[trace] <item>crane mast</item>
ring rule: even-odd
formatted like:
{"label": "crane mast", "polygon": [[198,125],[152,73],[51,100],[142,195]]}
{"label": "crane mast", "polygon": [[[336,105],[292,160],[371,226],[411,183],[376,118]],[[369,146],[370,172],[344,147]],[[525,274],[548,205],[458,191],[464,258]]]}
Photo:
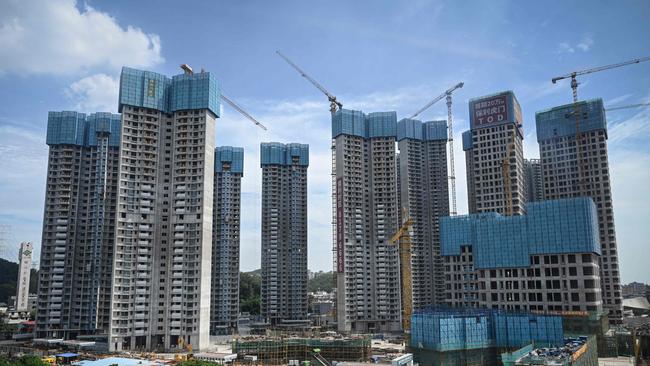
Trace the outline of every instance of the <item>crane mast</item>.
{"label": "crane mast", "polygon": [[283,59],[307,80],[324,94],[326,95],[330,103],[330,111],[333,116],[337,110],[343,107],[341,103],[337,100],[336,96],[332,94],[319,83],[305,72],[287,57],[278,50],[275,52]]}
{"label": "crane mast", "polygon": [[446,97],[447,111],[448,140],[449,160],[449,180],[450,182],[452,207],[450,213],[452,216],[457,215],[455,170],[454,153],[453,128],[452,101],[452,94],[455,90],[464,87],[464,82],[460,82],[442,93],[424,106],[410,117],[412,119],[416,117],[434,104]]}
{"label": "crane mast", "polygon": [[513,203],[511,182],[510,171],[510,161],[512,152],[514,149],[516,138],[516,132],[518,127],[515,123],[513,130],[512,136],[510,141],[507,146],[504,158],[502,162],[502,173],[504,196],[504,216],[513,216]]}
{"label": "crane mast", "polygon": [[449,177],[451,192],[452,204],[452,208],[450,213],[451,217],[457,215],[456,190],[456,184],[454,156],[453,124],[452,107],[452,103],[451,92],[446,97],[447,110],[448,118],[448,132],[449,154]]}
{"label": "crane mast", "polygon": [[412,286],[411,248],[411,236],[410,231],[412,230],[413,220],[409,215],[407,209],[402,207],[403,217],[403,223],[396,233],[390,239],[390,244],[398,245],[398,249],[400,261],[401,302],[402,316],[402,327],[404,332],[410,332],[411,317],[413,309]]}

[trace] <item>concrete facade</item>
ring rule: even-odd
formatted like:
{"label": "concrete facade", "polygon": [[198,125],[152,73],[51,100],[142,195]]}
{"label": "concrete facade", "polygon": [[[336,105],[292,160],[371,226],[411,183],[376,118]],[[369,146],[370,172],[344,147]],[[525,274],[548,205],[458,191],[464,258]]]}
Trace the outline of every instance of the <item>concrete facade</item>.
{"label": "concrete facade", "polygon": [[510,190],[512,194],[512,211],[514,215],[524,214],[526,200],[524,172],[522,117],[521,110],[514,93],[508,91],[470,100],[470,130],[463,134],[463,148],[466,153],[466,170],[468,186],[469,213],[494,212],[505,213],[506,201],[506,194],[502,170],[503,163],[509,145],[514,144],[508,158],[510,163]]}
{"label": "concrete facade", "polygon": [[308,305],[307,288],[308,275],[307,262],[307,171],[309,163],[309,145],[292,143],[286,144],[270,142],[261,144],[262,191],[261,274],[261,314],[273,327],[307,319],[307,309]]}
{"label": "concrete facade", "polygon": [[18,312],[30,311],[31,309],[29,305],[29,288],[32,260],[33,244],[30,242],[22,242],[20,246],[18,259],[19,263],[17,287],[16,299],[14,308]]}
{"label": "concrete facade", "polygon": [[110,351],[141,350],[176,350],[190,344],[195,351],[204,349],[209,343],[214,177],[215,121],[219,113],[219,87],[212,74],[205,72],[196,74],[188,73],[170,78],[160,74],[123,67],[120,82],[119,110],[122,114],[122,129],[120,145],[119,190],[116,214],[115,242],[109,347]]}
{"label": "concrete facade", "polygon": [[[404,208],[410,217],[414,220],[411,240],[412,244],[412,277],[413,309],[417,310],[433,304],[442,304],[445,300],[444,268],[440,250],[439,218],[443,216],[449,216],[449,200],[447,158],[447,121],[432,121],[423,123],[416,120],[402,119],[397,126],[397,136],[399,152],[398,165],[399,207]],[[400,217],[400,222],[404,219]]]}
{"label": "concrete facade", "polygon": [[543,180],[542,175],[541,164],[539,159],[524,159],[524,168],[526,188],[526,196],[527,202],[532,202],[544,200]]}
{"label": "concrete facade", "polygon": [[218,335],[223,334],[234,334],[237,330],[237,322],[239,311],[239,275],[240,251],[241,187],[241,180],[243,176],[243,165],[244,153],[243,148],[226,146],[216,147],[215,154],[213,221],[212,276],[210,334]]}
{"label": "concrete facade", "polygon": [[[569,104],[536,113],[537,137],[539,143],[544,194],[546,199],[586,196],[594,201],[598,211],[599,235],[602,253],[600,265],[602,290],[604,305],[609,311],[610,322],[617,324],[622,321],[622,296],[611,187],[607,143],[607,122],[602,100],[596,99],[577,103],[581,114],[579,139],[576,139],[576,121],[574,104]],[[578,145],[582,158],[582,164],[578,164],[576,145],[576,140],[581,141]]]}
{"label": "concrete facade", "polygon": [[399,257],[397,247],[388,242],[397,229],[399,218],[395,143],[396,139],[396,112],[384,112],[365,114],[361,112],[343,109],[336,112],[332,119],[332,152],[334,247],[334,265],[337,278],[337,298],[336,302],[338,331],[361,333],[401,330],[401,311]]}
{"label": "concrete facade", "polygon": [[119,158],[120,116],[109,113],[86,114],[74,112],[49,112],[46,142],[49,150],[38,289],[38,310],[36,318],[36,337],[74,339],[77,335],[107,333],[109,327],[112,262]]}

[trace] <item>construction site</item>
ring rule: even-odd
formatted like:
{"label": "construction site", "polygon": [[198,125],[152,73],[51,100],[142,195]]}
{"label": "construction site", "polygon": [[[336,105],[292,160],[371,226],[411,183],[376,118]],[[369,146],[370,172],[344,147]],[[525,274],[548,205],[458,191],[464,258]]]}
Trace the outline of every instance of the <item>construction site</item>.
{"label": "construction site", "polygon": [[237,354],[239,359],[244,359],[248,356],[254,356],[260,364],[277,365],[284,365],[293,360],[304,361],[311,361],[315,359],[324,359],[328,362],[337,361],[353,361],[360,362],[370,360],[371,354],[371,336],[355,336],[357,337],[336,338],[332,337],[324,338],[278,337],[252,337],[236,339],[232,343],[232,352]]}
{"label": "construction site", "polygon": [[499,353],[510,352],[530,344],[547,347],[563,345],[564,339],[564,331],[561,317],[556,315],[538,314],[523,312],[508,312],[491,309],[432,308],[414,313],[412,320],[410,345],[409,350],[413,352],[415,361],[421,364],[434,365],[499,365]]}

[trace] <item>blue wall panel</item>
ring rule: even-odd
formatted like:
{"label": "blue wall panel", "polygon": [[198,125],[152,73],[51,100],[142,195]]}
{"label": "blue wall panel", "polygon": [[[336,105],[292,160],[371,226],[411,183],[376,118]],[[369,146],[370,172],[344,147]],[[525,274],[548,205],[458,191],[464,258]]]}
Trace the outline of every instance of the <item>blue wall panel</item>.
{"label": "blue wall panel", "polygon": [[513,216],[503,216],[497,213],[486,213],[445,217],[441,218],[441,252],[443,256],[460,255],[461,246],[473,246],[474,262],[477,269],[527,267],[530,262],[530,256],[536,254],[567,253],[601,253],[598,230],[597,213],[593,201],[586,197],[535,202],[528,204],[527,215]]}
{"label": "blue wall panel", "polygon": [[171,79],[164,75],[152,72],[123,67],[120,79],[119,100],[119,109],[121,113],[123,105],[155,109],[165,113],[169,113],[180,110],[203,109],[208,109],[219,118],[220,114],[220,89],[219,84],[214,75],[208,72],[176,75]]}
{"label": "blue wall panel", "polygon": [[215,148],[215,172],[222,172],[224,163],[228,163],[230,166],[230,172],[243,174],[244,156],[244,149],[240,147],[223,146]]}
{"label": "blue wall panel", "polygon": [[298,161],[297,165],[305,166],[309,166],[309,145],[305,144],[292,143],[286,144],[275,142],[271,142],[267,143],[261,143],[260,152],[260,160],[261,166],[268,165],[293,165],[292,160],[296,157]]}
{"label": "blue wall panel", "polygon": [[[573,103],[556,107],[543,111],[536,112],[536,118],[537,140],[542,141],[559,137],[575,136],[576,132],[576,126],[575,105]],[[578,106],[581,113],[580,124],[580,132],[585,132],[601,130],[607,130],[607,121],[602,99],[591,100],[578,102]]]}
{"label": "blue wall panel", "polygon": [[115,114],[103,112],[88,114],[71,111],[66,111],[56,112],[52,111],[48,113],[48,121],[46,141],[47,145],[67,145],[90,146],[96,146],[97,142],[96,137],[98,132],[105,132],[110,134],[109,141],[109,146],[119,146],[120,142],[121,126],[120,114]]}
{"label": "blue wall panel", "polygon": [[552,345],[562,345],[564,337],[562,317],[558,315],[550,315],[519,312],[508,312],[496,309],[446,308],[435,308],[419,311],[412,315],[411,330],[411,347],[422,348],[441,352],[496,347],[520,347],[534,342]]}

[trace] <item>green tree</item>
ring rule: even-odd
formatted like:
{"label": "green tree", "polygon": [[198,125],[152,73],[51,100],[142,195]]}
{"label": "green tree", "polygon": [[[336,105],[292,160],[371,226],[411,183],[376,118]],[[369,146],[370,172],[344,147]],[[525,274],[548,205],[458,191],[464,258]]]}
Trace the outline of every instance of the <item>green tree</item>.
{"label": "green tree", "polygon": [[240,272],[240,290],[239,294],[240,306],[240,312],[248,312],[253,315],[257,315],[260,314],[260,299],[261,277],[253,271],[254,272]]}
{"label": "green tree", "polygon": [[0,366],[47,366],[47,364],[40,358],[36,356],[24,356],[17,359],[10,359],[0,355]]}
{"label": "green tree", "polygon": [[308,281],[308,291],[311,292],[321,291],[332,292],[334,288],[334,283],[333,274],[330,270],[330,272],[318,272],[313,279]]}

